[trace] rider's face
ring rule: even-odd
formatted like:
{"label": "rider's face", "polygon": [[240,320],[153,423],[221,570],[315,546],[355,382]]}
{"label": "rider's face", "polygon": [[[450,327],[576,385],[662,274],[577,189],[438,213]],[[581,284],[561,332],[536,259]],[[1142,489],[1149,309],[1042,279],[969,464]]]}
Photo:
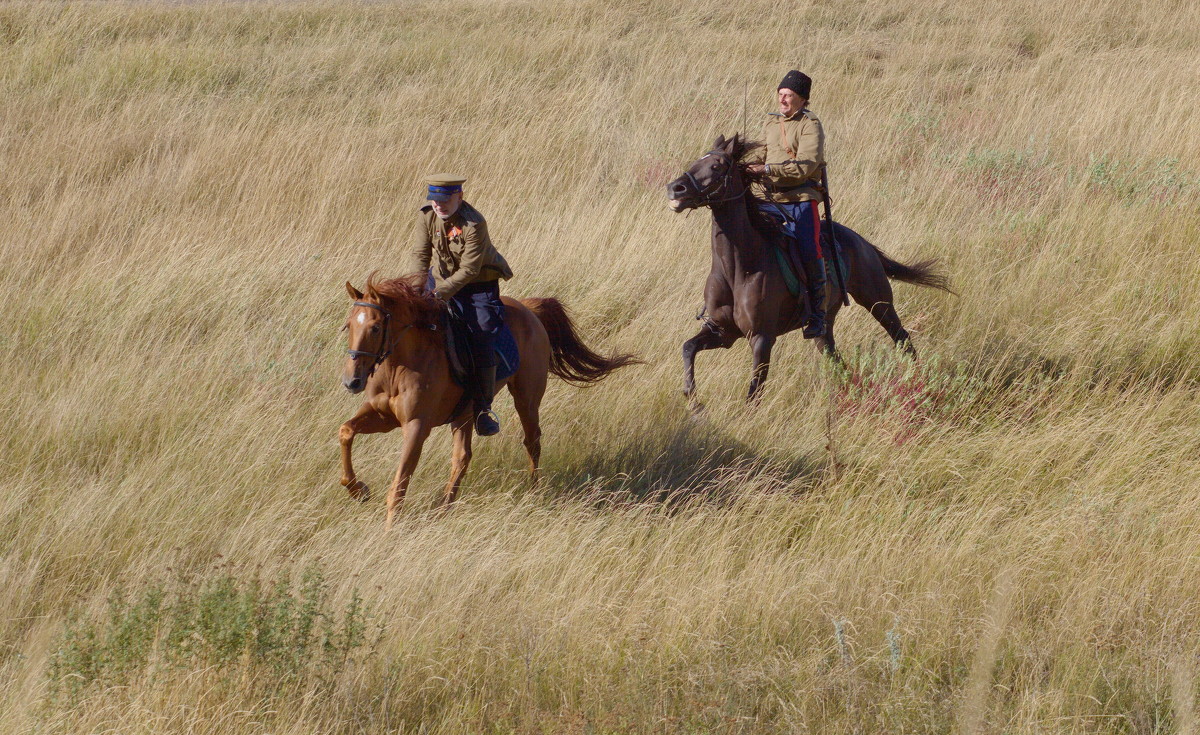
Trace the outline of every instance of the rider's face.
{"label": "rider's face", "polygon": [[785,88],[778,89],[778,101],[780,113],[787,117],[791,116],[802,110],[807,101],[806,99],[799,96],[795,91]]}
{"label": "rider's face", "polygon": [[444,219],[448,218],[454,214],[459,208],[463,199],[463,192],[456,192],[446,201],[442,202],[431,200],[431,204],[435,213],[439,218]]}

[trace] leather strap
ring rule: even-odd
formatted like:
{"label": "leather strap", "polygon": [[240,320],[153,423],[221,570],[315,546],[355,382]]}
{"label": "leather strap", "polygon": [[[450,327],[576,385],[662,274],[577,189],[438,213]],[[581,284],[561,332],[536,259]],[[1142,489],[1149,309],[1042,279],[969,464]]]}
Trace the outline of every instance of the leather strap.
{"label": "leather strap", "polygon": [[786,136],[786,132],[784,124],[784,119],[781,117],[778,121],[779,127],[780,129],[781,141],[790,159],[794,160],[796,158],[796,154],[794,150],[791,146]]}

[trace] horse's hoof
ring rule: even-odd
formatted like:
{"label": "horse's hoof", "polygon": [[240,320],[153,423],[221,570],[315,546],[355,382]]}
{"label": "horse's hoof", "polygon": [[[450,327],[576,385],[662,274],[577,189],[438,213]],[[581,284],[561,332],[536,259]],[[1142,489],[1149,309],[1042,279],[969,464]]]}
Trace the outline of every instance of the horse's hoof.
{"label": "horse's hoof", "polygon": [[370,489],[366,484],[360,481],[355,481],[346,488],[350,498],[361,503],[367,502],[370,498]]}
{"label": "horse's hoof", "polygon": [[702,416],[706,410],[705,404],[696,400],[690,400],[688,406],[691,413],[695,416]]}

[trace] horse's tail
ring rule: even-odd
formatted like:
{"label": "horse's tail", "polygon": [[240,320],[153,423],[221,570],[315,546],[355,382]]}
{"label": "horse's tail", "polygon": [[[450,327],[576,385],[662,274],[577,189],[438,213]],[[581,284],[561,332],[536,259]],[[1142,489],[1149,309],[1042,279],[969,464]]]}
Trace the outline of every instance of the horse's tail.
{"label": "horse's tail", "polygon": [[891,259],[888,255],[875,245],[868,243],[875,251],[882,262],[885,273],[889,278],[916,285],[931,287],[951,293],[956,293],[950,288],[948,278],[935,270],[937,259],[928,259],[909,265]]}
{"label": "horse's tail", "polygon": [[541,322],[547,331],[551,347],[550,371],[560,378],[575,385],[586,386],[600,381],[619,368],[644,362],[632,354],[614,354],[606,357],[595,352],[585,345],[578,336],[572,321],[561,302],[553,298],[528,298],[521,301]]}

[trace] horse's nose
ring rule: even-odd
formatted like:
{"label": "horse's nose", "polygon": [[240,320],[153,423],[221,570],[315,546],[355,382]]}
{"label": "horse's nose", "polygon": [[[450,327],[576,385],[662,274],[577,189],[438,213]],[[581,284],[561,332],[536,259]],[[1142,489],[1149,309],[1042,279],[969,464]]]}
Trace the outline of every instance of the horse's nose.
{"label": "horse's nose", "polygon": [[363,389],[364,383],[363,379],[358,377],[351,378],[343,378],[343,386],[349,391],[353,393],[358,393]]}
{"label": "horse's nose", "polygon": [[670,182],[667,186],[668,198],[673,199],[680,199],[684,197],[688,194],[688,188],[683,178],[682,177]]}

